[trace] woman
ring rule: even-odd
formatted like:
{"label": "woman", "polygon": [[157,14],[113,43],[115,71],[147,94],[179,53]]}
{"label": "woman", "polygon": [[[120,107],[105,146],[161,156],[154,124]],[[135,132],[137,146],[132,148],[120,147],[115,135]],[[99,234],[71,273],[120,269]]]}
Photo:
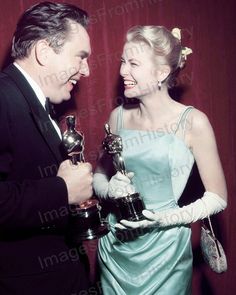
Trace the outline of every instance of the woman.
{"label": "woman", "polygon": [[[128,31],[121,61],[120,73],[124,81],[124,93],[127,98],[138,98],[138,103],[131,106],[120,106],[113,110],[110,116],[109,123],[111,130],[122,138],[123,146],[123,155],[127,172],[134,172],[124,175],[118,172],[112,177],[111,173],[112,161],[104,155],[101,158],[94,177],[94,189],[98,196],[106,198],[118,198],[134,191],[139,192],[143,199],[146,209],[142,212],[146,219],[135,222],[122,220],[117,224],[113,215],[109,219],[112,231],[100,240],[99,249],[99,259],[101,270],[101,278],[104,294],[135,295],[167,294],[178,295],[191,293],[192,254],[191,243],[191,232],[189,224],[225,209],[227,202],[227,193],[225,180],[217,149],[215,138],[212,128],[205,114],[195,108],[183,105],[171,99],[167,90],[173,85],[175,77],[186,61],[186,57],[191,50],[181,46],[179,29],[174,29],[172,33],[162,26],[135,26]],[[193,203],[181,208],[177,204],[186,184],[195,159],[206,193]],[[139,229],[139,233],[131,240],[119,239],[121,230],[126,234],[127,230]]]}

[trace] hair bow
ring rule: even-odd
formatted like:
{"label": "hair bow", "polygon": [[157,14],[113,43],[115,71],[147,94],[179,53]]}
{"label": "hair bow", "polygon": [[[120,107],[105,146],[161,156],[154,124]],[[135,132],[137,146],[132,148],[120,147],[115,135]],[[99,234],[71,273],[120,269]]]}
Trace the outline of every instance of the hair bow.
{"label": "hair bow", "polygon": [[[191,48],[186,47],[182,47],[181,52],[181,54],[185,61],[186,61],[187,57],[187,55],[191,54],[193,52]],[[173,36],[179,40],[181,43],[181,30],[178,28],[173,28],[171,32]]]}

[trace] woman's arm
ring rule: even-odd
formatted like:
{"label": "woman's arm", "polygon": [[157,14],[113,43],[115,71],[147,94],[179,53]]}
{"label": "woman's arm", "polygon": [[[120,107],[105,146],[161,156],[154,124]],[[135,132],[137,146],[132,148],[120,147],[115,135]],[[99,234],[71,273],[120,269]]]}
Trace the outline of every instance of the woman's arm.
{"label": "woman's arm", "polygon": [[[113,165],[111,157],[102,149],[101,149],[99,153],[99,156],[97,164],[95,171],[95,173],[100,173],[104,174],[109,178],[111,177],[111,173],[114,169],[113,170]],[[117,132],[116,128],[117,116],[118,111],[118,107],[111,112],[108,122],[109,125],[112,133],[116,133]]]}
{"label": "woman's arm", "polygon": [[203,196],[198,198],[196,201],[180,208],[176,208],[164,211],[154,213],[144,209],[143,214],[147,219],[139,222],[121,221],[124,226],[120,225],[116,226],[124,229],[125,227],[132,228],[152,226],[166,227],[171,226],[191,223],[205,218],[209,215],[215,214],[225,209],[227,205],[227,191],[225,179],[217,148],[216,142],[213,130],[206,115],[197,110],[193,110],[189,115],[188,119],[191,123],[186,131],[185,142],[191,149],[195,158],[203,184],[206,190]]}
{"label": "woman's arm", "polygon": [[187,132],[185,138],[189,140],[189,144],[192,150],[200,175],[202,181],[206,191],[209,191],[217,194],[221,197],[227,202],[227,192],[226,183],[222,167],[219,156],[215,137],[214,132],[210,123],[206,115],[198,110],[193,110],[190,114],[191,118],[190,119],[192,123],[190,128]]}
{"label": "woman's arm", "polygon": [[[134,193],[135,189],[131,183],[131,178],[133,177],[133,173],[129,173],[126,175],[115,171],[112,156],[105,152],[101,150],[97,166],[95,170],[93,181],[93,187],[95,192],[97,196],[104,198],[110,197],[111,198],[117,198],[125,196],[131,193]],[[118,107],[112,111],[108,123],[113,134],[117,134],[117,123]]]}

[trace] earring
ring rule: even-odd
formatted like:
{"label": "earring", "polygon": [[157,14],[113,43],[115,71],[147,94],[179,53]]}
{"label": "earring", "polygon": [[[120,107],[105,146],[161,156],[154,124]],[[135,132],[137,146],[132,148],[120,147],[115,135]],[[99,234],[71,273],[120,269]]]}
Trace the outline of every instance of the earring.
{"label": "earring", "polygon": [[162,82],[160,81],[158,81],[158,90],[161,91]]}

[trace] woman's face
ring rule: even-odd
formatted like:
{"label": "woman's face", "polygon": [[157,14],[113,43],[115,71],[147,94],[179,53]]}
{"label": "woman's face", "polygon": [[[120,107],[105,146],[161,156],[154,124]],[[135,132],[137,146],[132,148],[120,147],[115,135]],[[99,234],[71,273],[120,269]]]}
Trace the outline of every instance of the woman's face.
{"label": "woman's face", "polygon": [[158,66],[154,60],[154,56],[152,50],[148,45],[143,42],[127,42],[124,46],[123,53],[121,59],[120,75],[121,75],[124,81],[124,86],[125,90],[124,92],[125,96],[130,98],[134,97],[141,98],[154,92],[158,90]]}

